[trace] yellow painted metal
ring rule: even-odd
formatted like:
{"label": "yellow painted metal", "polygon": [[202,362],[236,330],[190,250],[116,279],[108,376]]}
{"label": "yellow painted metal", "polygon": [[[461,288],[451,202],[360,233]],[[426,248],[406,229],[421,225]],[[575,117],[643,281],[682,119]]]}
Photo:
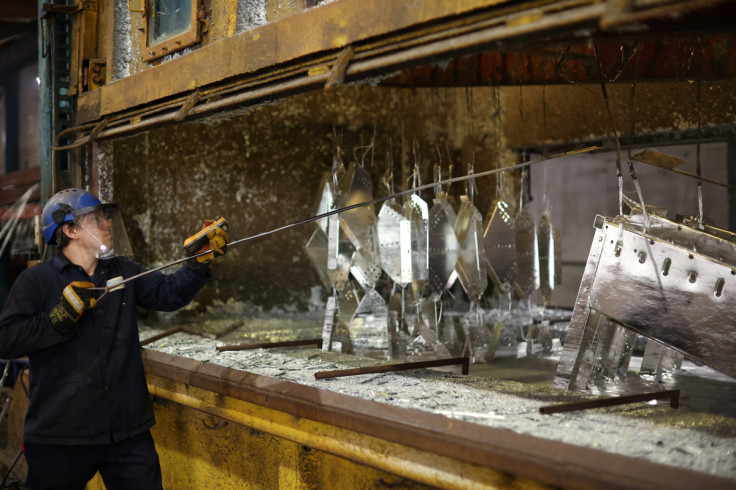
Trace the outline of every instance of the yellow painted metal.
{"label": "yellow painted metal", "polygon": [[92,480],[85,485],[85,490],[105,490],[106,488],[100,474],[96,473]]}
{"label": "yellow painted metal", "polygon": [[[357,488],[352,482],[359,481],[367,488],[371,482],[397,480],[396,476],[371,468],[353,463],[349,464],[350,471],[339,471],[346,467],[342,460],[285,439],[232,422],[223,425],[220,420],[198,410],[164,399],[159,398],[155,405],[157,424],[152,431],[161,463],[164,488],[181,489],[198,489],[213,488],[224,489],[277,488],[289,489],[302,488]],[[414,484],[410,488],[428,488],[424,485]]]}
{"label": "yellow painted metal", "polygon": [[[274,485],[273,478],[277,479],[278,485],[287,488],[311,487],[311,482],[325,478],[330,471],[324,467],[325,458],[302,458],[304,448],[321,453],[327,453],[349,463],[350,470],[347,475],[369,482],[376,470],[410,479],[422,484],[447,488],[492,488],[513,486],[527,488],[539,488],[544,486],[526,479],[516,479],[504,473],[362,434],[330,425],[302,418],[153,375],[148,375],[149,389],[154,396],[165,399],[156,403],[158,424],[154,431],[163,465],[176,465],[176,458],[183,457],[176,448],[187,447],[191,454],[186,464],[205,474],[233,473],[234,468],[216,468],[212,461],[202,462],[205,457],[217,458],[220,465],[228,466],[235,464],[225,457],[233,451],[250,451],[254,446],[258,449],[253,456],[258,464],[234,477],[247,488],[250,472],[266,471],[263,468],[278,468],[277,474],[260,474],[260,478]],[[203,423],[180,418],[184,415],[170,401],[200,411],[205,419],[209,415],[236,423],[210,433],[218,435],[204,444]],[[243,431],[254,434],[253,440],[241,440],[227,432],[235,430],[231,425],[244,427]],[[169,434],[168,426],[175,427],[176,434]],[[171,488],[185,488],[177,481]],[[252,464],[250,460],[236,464]]]}

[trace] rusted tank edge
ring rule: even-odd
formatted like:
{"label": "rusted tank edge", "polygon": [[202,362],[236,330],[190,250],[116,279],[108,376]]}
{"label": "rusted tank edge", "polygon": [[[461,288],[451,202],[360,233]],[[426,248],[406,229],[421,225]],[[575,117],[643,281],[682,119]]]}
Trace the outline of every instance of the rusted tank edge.
{"label": "rusted tank edge", "polygon": [[558,486],[574,488],[595,488],[604,485],[608,488],[650,488],[654,487],[683,488],[703,487],[714,488],[733,488],[734,482],[726,478],[624,456],[453,419],[427,412],[388,405],[230,368],[184,358],[143,348],[144,365],[147,373],[300,417],[331,425],[447,457]]}

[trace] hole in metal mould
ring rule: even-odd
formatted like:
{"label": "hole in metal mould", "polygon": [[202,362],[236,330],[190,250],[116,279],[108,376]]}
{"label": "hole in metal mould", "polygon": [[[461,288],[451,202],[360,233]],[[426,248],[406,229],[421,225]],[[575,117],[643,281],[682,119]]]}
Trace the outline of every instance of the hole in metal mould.
{"label": "hole in metal mould", "polygon": [[717,297],[721,297],[725,283],[725,281],[723,278],[719,278],[716,282],[715,295]]}
{"label": "hole in metal mould", "polygon": [[697,279],[697,274],[695,271],[691,271],[689,274],[689,282],[691,283],[695,283]]}
{"label": "hole in metal mould", "polygon": [[669,272],[671,265],[671,260],[670,258],[666,258],[664,261],[662,274],[665,276],[666,276],[670,273]]}

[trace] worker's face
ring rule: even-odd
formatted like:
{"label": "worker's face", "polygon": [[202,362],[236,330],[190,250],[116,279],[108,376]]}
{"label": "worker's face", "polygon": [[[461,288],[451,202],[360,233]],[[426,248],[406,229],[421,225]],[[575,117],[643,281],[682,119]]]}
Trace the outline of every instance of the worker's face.
{"label": "worker's face", "polygon": [[85,235],[90,247],[97,249],[103,254],[112,248],[112,221],[107,218],[103,210],[97,210],[79,217],[75,220],[77,225],[81,231],[81,235]]}

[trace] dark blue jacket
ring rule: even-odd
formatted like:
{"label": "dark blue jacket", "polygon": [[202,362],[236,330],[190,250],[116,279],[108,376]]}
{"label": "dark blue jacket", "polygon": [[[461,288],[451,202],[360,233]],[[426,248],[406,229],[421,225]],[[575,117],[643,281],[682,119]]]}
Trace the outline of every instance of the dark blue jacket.
{"label": "dark blue jacket", "polygon": [[30,406],[25,420],[24,437],[25,442],[53,444],[102,444],[125,439],[149,429],[155,422],[143,369],[136,314],[136,306],[161,311],[172,311],[187,305],[210,278],[196,270],[185,266],[170,276],[155,272],[127,283],[123,289],[109,293],[92,309],[85,312],[80,319],[81,333],[62,334],[55,331],[48,314],[59,302],[63,288],[73,281],[91,281],[103,287],[107,280],[120,276],[128,278],[145,270],[139,263],[115,258],[100,261],[92,278],[80,267],[71,263],[61,252],[51,260],[25,270],[19,275],[0,314],[0,358],[8,359],[28,356],[30,368]]}

